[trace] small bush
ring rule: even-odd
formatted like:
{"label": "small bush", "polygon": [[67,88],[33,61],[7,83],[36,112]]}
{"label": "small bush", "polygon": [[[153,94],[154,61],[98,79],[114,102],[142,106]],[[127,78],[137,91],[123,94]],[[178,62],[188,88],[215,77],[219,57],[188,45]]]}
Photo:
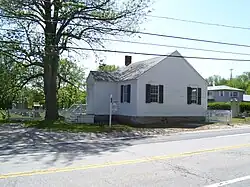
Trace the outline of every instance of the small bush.
{"label": "small bush", "polygon": [[231,107],[230,103],[220,102],[214,102],[212,103],[208,103],[208,109],[217,110],[230,110],[231,108]]}
{"label": "small bush", "polygon": [[[211,102],[213,103],[208,103],[208,109],[217,110],[229,110],[231,109],[231,105],[228,101],[227,103],[223,102]],[[240,111],[242,112],[246,111],[250,111],[250,102],[241,102],[240,105]]]}
{"label": "small bush", "polygon": [[250,111],[250,103],[248,102],[241,102],[240,105],[240,110],[241,112]]}

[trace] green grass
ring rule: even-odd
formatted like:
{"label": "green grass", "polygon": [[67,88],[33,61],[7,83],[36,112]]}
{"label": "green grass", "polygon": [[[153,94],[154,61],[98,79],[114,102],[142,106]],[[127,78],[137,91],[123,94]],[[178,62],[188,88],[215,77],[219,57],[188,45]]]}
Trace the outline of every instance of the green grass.
{"label": "green grass", "polygon": [[25,127],[30,128],[30,127],[34,128],[43,129],[51,131],[56,131],[73,132],[77,133],[78,132],[91,132],[96,133],[107,132],[111,132],[115,131],[117,132],[126,131],[130,131],[134,128],[124,125],[112,125],[111,129],[108,125],[87,124],[70,124],[63,121],[26,121],[24,124]]}
{"label": "green grass", "polygon": [[241,118],[232,118],[232,123],[243,123],[241,124],[246,123],[250,123],[250,117],[246,117],[245,119]]}

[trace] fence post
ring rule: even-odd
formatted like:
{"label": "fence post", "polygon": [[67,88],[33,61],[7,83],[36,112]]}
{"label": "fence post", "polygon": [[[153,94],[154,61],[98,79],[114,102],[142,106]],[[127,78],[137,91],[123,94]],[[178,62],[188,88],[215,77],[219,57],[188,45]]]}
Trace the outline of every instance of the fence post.
{"label": "fence post", "polygon": [[109,118],[109,126],[111,129],[112,115],[112,104],[113,106],[112,102],[113,104],[112,97],[112,93],[110,96],[110,102],[109,100],[110,105]]}

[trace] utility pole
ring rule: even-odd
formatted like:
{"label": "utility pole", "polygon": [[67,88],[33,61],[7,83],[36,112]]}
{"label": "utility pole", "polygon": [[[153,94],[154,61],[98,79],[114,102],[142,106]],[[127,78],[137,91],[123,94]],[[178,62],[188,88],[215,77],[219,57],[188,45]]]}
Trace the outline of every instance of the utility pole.
{"label": "utility pole", "polygon": [[232,77],[232,73],[233,69],[230,69],[230,80],[231,82],[233,75]]}

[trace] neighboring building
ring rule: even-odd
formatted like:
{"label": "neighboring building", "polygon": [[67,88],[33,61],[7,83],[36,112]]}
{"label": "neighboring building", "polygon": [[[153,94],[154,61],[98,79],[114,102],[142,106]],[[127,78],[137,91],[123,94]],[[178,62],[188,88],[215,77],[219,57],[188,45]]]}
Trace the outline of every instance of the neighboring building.
{"label": "neighboring building", "polygon": [[243,95],[245,91],[241,89],[230,87],[225,85],[222,85],[218,86],[208,86],[208,101],[215,102],[226,102],[231,101],[232,98],[234,98],[238,100],[239,101],[243,101]]}
{"label": "neighboring building", "polygon": [[131,56],[125,56],[125,67],[122,68],[114,72],[109,72],[91,71],[87,79],[87,104],[86,113],[95,116],[95,122],[108,121],[110,93],[113,97],[113,101],[117,103],[118,109],[113,115],[113,119],[120,123],[135,124],[166,124],[186,122],[197,122],[205,119],[205,113],[207,109],[207,83],[205,79],[182,57],[178,51],[176,51],[167,56],[154,58],[147,60],[134,63],[131,63]]}
{"label": "neighboring building", "polygon": [[243,97],[243,102],[250,102],[250,95],[248,95],[244,94]]}

